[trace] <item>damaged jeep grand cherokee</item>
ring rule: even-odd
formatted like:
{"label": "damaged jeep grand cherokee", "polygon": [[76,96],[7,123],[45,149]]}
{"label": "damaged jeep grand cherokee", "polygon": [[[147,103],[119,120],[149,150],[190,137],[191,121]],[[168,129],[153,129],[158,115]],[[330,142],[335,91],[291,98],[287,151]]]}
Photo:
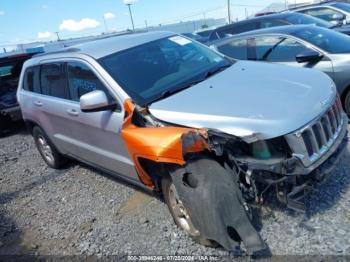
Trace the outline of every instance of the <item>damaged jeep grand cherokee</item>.
{"label": "damaged jeep grand cherokee", "polygon": [[316,71],[276,65],[231,60],[200,44],[184,37],[165,32],[156,32],[115,37],[84,44],[55,53],[37,56],[26,63],[22,72],[18,97],[24,118],[34,137],[38,150],[48,165],[54,168],[61,168],[68,158],[74,158],[133,183],[162,193],[176,224],[203,245],[220,245],[228,250],[233,250],[242,242],[250,254],[263,249],[266,245],[252,223],[251,205],[263,202],[267,192],[276,192],[278,200],[290,208],[304,210],[302,199],[306,192],[329,175],[347,143],[347,117],[344,113],[333,82],[327,75]]}

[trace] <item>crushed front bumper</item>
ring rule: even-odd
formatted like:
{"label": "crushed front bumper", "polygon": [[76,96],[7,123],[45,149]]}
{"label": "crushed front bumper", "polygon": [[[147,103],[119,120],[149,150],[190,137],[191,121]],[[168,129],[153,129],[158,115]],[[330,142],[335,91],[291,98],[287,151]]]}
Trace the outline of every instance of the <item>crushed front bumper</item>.
{"label": "crushed front bumper", "polygon": [[276,188],[277,198],[289,208],[300,211],[305,211],[305,206],[303,202],[305,195],[319,184],[326,180],[331,175],[333,170],[337,165],[347,147],[348,141],[348,124],[348,120],[344,113],[343,125],[339,129],[339,133],[333,143],[321,157],[311,165],[305,166],[300,158],[294,156],[288,159],[280,158],[272,158],[268,160],[246,159],[238,158],[239,162],[244,162],[247,166],[248,170],[257,171],[256,173],[255,180],[263,185],[263,192],[265,192],[264,188],[272,186]]}
{"label": "crushed front bumper", "polygon": [[319,185],[326,181],[332,174],[332,172],[337,165],[346,149],[347,148],[348,140],[347,131],[342,139],[338,144],[331,153],[327,160],[325,161],[312,172],[308,175],[304,177],[303,182],[299,184],[295,183],[296,181],[295,177],[289,177],[291,181],[289,181],[293,186],[290,192],[287,193],[285,197],[287,207],[291,209],[304,212],[305,210],[305,206],[304,199],[307,193],[311,191]]}

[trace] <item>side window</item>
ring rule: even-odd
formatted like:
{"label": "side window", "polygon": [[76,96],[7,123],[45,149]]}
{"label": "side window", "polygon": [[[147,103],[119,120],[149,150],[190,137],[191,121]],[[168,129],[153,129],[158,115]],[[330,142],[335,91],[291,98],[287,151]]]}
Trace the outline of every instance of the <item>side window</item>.
{"label": "side window", "polygon": [[341,13],[335,10],[328,8],[313,8],[315,9],[302,10],[301,12],[305,14],[319,18],[330,22],[333,21],[335,16],[342,15]]}
{"label": "side window", "polygon": [[24,75],[23,85],[23,89],[29,91],[37,93],[41,93],[40,83],[39,78],[40,67],[38,66],[34,66],[36,67],[31,67],[27,69]]}
{"label": "side window", "polygon": [[243,39],[241,40],[234,40],[228,43],[218,47],[218,50],[222,53],[230,57],[237,59],[243,60],[247,60],[247,40]]}
{"label": "side window", "polygon": [[305,46],[297,41],[293,39],[289,38],[274,36],[269,37],[259,37],[255,38],[257,60],[267,61],[272,62],[296,62],[296,56],[301,53],[310,49]]}
{"label": "side window", "polygon": [[257,29],[257,23],[255,22],[246,22],[239,25],[239,24],[234,27],[233,30],[233,34],[237,34],[250,31]]}
{"label": "side window", "polygon": [[40,80],[41,84],[42,94],[45,95],[66,99],[68,97],[66,96],[67,82],[65,68],[65,64],[63,63],[52,63],[48,64],[45,64],[41,66]]}
{"label": "side window", "polygon": [[104,91],[110,101],[110,102],[114,101],[107,89],[104,85],[99,79],[89,68],[89,67],[81,63],[75,62],[69,62],[67,65],[69,89],[69,98],[74,101],[79,101],[81,96],[96,90]]}
{"label": "side window", "polygon": [[268,28],[272,27],[281,26],[287,25],[288,24],[284,22],[279,20],[273,19],[266,20],[268,19],[264,20],[263,20],[259,22],[259,28]]}

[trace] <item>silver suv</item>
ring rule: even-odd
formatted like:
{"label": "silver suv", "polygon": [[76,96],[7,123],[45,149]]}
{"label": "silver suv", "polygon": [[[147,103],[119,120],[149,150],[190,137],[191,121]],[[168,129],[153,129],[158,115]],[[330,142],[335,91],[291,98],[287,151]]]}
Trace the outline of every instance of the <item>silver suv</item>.
{"label": "silver suv", "polygon": [[253,203],[263,203],[268,193],[276,193],[279,201],[283,202],[287,207],[299,210],[304,210],[302,198],[306,191],[328,176],[347,143],[347,116],[343,112],[333,81],[326,75],[317,71],[270,64],[231,60],[201,44],[185,37],[165,32],[155,32],[109,38],[85,44],[59,52],[37,56],[25,63],[19,85],[18,96],[24,119],[32,133],[40,154],[49,166],[60,169],[70,157],[76,159],[152,191],[161,192],[177,225],[187,232],[191,237],[205,245],[220,245],[229,250],[234,250],[242,241],[250,253],[263,249],[265,244],[251,222]]}

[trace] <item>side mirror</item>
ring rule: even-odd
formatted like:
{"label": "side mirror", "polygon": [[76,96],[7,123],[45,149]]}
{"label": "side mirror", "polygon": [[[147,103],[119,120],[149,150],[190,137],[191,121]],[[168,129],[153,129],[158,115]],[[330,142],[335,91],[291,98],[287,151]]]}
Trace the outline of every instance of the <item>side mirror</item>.
{"label": "side mirror", "polygon": [[99,90],[98,90],[91,92],[84,95],[80,97],[80,107],[81,111],[87,113],[91,112],[95,112],[106,111],[115,109],[116,105],[114,104],[110,104],[106,95],[103,91]]}
{"label": "side mirror", "polygon": [[320,53],[316,51],[313,51],[309,50],[311,51],[306,51],[297,55],[296,57],[296,61],[299,63],[310,62],[316,62],[320,61],[323,57],[324,56]]}
{"label": "side mirror", "polygon": [[342,21],[346,19],[346,16],[344,14],[336,13],[333,15],[332,16],[332,20],[335,21]]}

